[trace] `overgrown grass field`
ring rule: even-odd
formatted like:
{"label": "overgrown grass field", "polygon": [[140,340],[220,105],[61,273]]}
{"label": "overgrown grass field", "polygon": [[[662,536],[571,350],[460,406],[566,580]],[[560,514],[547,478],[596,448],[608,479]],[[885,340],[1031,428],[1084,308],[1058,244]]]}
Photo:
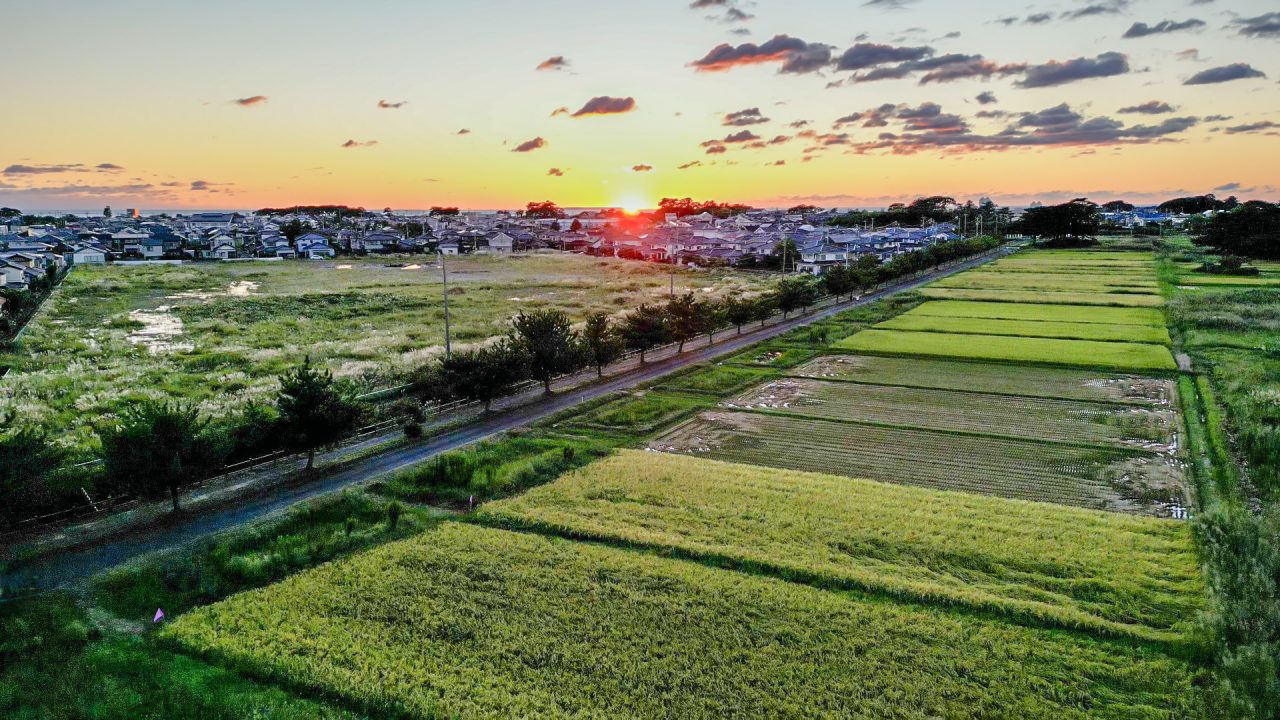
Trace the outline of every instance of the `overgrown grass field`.
{"label": "overgrown grass field", "polygon": [[[416,366],[444,351],[442,275],[434,259],[408,256],[308,261],[185,264],[180,266],[86,266],[74,270],[29,327],[14,351],[0,360],[13,368],[0,382],[0,412],[11,411],[52,431],[61,443],[85,453],[97,445],[91,423],[110,419],[127,404],[148,398],[193,400],[209,413],[220,414],[274,391],[279,374],[308,356],[368,390],[387,386],[389,375]],[[579,321],[592,311],[621,312],[649,300],[666,299],[670,269],[644,263],[555,253],[499,257],[469,256],[450,259],[450,308],[454,348],[507,333],[510,318],[523,309],[557,308]],[[675,274],[677,290],[690,289],[704,296],[764,290],[768,276],[722,270],[680,271]]]}

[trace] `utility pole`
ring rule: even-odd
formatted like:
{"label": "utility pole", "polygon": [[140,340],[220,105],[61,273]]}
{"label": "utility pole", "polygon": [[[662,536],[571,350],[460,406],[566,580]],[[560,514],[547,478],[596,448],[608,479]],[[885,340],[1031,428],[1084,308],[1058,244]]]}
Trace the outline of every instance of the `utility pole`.
{"label": "utility pole", "polygon": [[674,299],[674,283],[676,262],[673,257],[671,264],[670,276],[669,297]]}
{"label": "utility pole", "polygon": [[451,359],[451,345],[450,316],[448,294],[448,282],[446,256],[442,249],[439,251],[443,280],[443,297],[445,332],[446,359]]}

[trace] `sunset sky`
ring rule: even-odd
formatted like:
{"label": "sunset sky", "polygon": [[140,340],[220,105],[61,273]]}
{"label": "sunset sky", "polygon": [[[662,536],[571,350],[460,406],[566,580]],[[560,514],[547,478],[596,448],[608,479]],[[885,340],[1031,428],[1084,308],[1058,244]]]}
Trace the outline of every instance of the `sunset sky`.
{"label": "sunset sky", "polygon": [[5,109],[0,149],[0,204],[34,210],[252,208],[313,202],[407,209],[443,205],[504,209],[547,198],[566,206],[651,206],[663,195],[715,199],[756,205],[881,206],[920,195],[989,196],[1006,205],[1076,197],[1145,201],[1194,192],[1276,200],[1280,170],[1280,11],[1264,0],[1083,0],[1073,3],[931,0],[656,0],[649,2],[558,0],[219,2],[46,0],[10,6],[5,31]]}

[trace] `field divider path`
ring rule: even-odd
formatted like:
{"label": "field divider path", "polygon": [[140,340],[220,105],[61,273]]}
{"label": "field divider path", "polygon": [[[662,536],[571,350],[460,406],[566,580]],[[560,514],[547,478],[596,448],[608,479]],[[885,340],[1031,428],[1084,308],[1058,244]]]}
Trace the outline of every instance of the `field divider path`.
{"label": "field divider path", "polygon": [[[271,490],[259,488],[248,497],[237,498],[158,524],[122,529],[116,535],[95,539],[90,546],[70,545],[30,557],[0,576],[0,586],[45,591],[70,586],[108,568],[153,551],[181,546],[208,536],[280,512],[301,501],[342,490],[393,473],[443,453],[466,446],[562,412],[584,402],[646,383],[685,367],[737,353],[757,343],[843,312],[987,263],[1018,250],[1007,245],[991,253],[972,258],[872,292],[851,301],[837,303],[760,328],[745,329],[742,335],[729,334],[716,344],[699,347],[690,341],[685,352],[654,360],[592,384],[508,408],[503,407],[466,425],[415,443],[372,453],[309,482]],[[388,441],[401,434],[396,431],[378,439]]]}

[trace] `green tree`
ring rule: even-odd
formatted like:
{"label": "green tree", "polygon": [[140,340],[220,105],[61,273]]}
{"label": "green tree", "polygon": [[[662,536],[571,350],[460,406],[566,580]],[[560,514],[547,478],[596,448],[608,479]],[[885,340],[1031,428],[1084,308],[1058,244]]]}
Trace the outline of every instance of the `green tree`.
{"label": "green tree", "polygon": [[15,427],[16,413],[0,414],[0,499],[0,526],[8,526],[37,513],[48,501],[50,494],[46,479],[56,471],[65,458],[65,453],[50,442],[46,434],[33,426]]}
{"label": "green tree", "polygon": [[774,245],[767,262],[770,267],[774,267],[779,269],[783,272],[788,272],[795,269],[796,265],[799,261],[799,254],[795,241],[791,239],[786,239]]}
{"label": "green tree", "polygon": [[297,218],[295,218],[281,225],[280,230],[281,233],[291,244],[299,237],[311,230],[311,225]]}
{"label": "green tree", "polygon": [[699,305],[702,316],[702,331],[707,334],[709,344],[714,344],[714,333],[727,322],[727,305],[723,302],[712,299],[700,302]]}
{"label": "green tree", "polygon": [[315,452],[319,448],[333,445],[355,429],[361,415],[361,408],[349,389],[336,382],[331,371],[311,364],[308,356],[301,365],[289,371],[282,377],[277,402],[280,426],[284,432],[284,438],[289,447],[307,453],[307,470],[313,469]]}
{"label": "green tree", "polygon": [[813,281],[808,277],[788,277],[782,279],[778,284],[774,293],[777,306],[782,312],[785,319],[791,311],[810,306],[816,301],[817,289]]}
{"label": "green tree", "polygon": [[525,216],[529,218],[541,219],[556,218],[563,217],[563,213],[557,204],[551,201],[545,201],[543,202],[529,202],[526,207]]}
{"label": "green tree", "polygon": [[625,344],[609,321],[608,315],[601,311],[588,316],[581,335],[584,355],[597,370],[598,377],[603,377],[603,368],[621,357],[625,350]]}
{"label": "green tree", "polygon": [[640,351],[640,363],[645,363],[645,354],[648,350],[670,341],[672,334],[667,315],[659,307],[642,304],[626,315],[618,330],[627,348]]}
{"label": "green tree", "polygon": [[678,343],[678,352],[683,352],[684,343],[702,333],[705,325],[706,319],[703,307],[697,300],[692,292],[687,292],[682,295],[669,301],[663,309],[666,314],[671,338]]}
{"label": "green tree", "polygon": [[557,376],[573,372],[581,367],[582,360],[578,351],[579,347],[577,334],[573,330],[568,316],[560,310],[542,309],[526,313],[522,312],[514,319],[511,343],[515,351],[523,355],[530,377],[542,383],[546,394],[551,394],[550,381]]}
{"label": "green tree", "polygon": [[209,429],[209,421],[201,416],[195,407],[183,403],[148,400],[130,406],[121,413],[118,423],[99,429],[101,456],[107,477],[113,486],[145,498],[170,497],[174,512],[179,510],[178,488],[183,484],[205,477],[221,464],[221,444]]}
{"label": "green tree", "polygon": [[490,411],[492,401],[509,391],[511,387],[527,377],[522,355],[516,351],[508,340],[504,339],[495,344],[475,350],[454,353],[441,364],[442,372],[448,386],[456,396],[482,402],[486,413]]}
{"label": "green tree", "polygon": [[1055,245],[1078,245],[1095,243],[1100,223],[1098,206],[1082,197],[1068,202],[1057,205],[1028,208],[1010,230],[1013,232],[1040,238],[1047,238]]}
{"label": "green tree", "polygon": [[836,297],[847,294],[852,298],[852,294],[857,285],[852,271],[844,266],[836,266],[829,269],[822,277],[822,284],[827,293]]}
{"label": "green tree", "polygon": [[1249,201],[1229,211],[1219,212],[1200,227],[1198,234],[1192,239],[1196,244],[1210,248],[1220,254],[1255,258],[1280,259],[1280,205],[1259,201]]}
{"label": "green tree", "polygon": [[743,325],[755,319],[755,301],[735,295],[727,299],[723,304],[723,310],[726,321],[735,326],[738,334],[741,334]]}

